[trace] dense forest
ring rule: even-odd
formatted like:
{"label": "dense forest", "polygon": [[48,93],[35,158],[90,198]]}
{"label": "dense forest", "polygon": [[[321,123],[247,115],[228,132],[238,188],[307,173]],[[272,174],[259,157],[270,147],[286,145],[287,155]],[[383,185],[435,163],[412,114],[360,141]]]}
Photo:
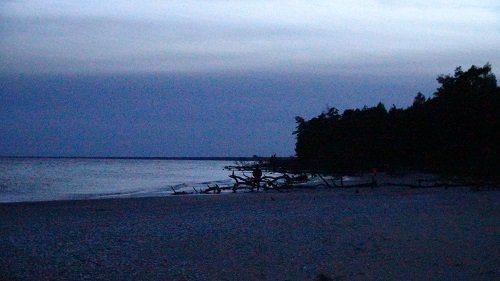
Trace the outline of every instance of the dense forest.
{"label": "dense forest", "polygon": [[347,109],[342,114],[334,107],[330,108],[316,117],[309,120],[296,116],[297,127],[295,133],[297,138],[296,147],[297,160],[305,167],[334,172],[356,171],[373,168],[381,170],[406,168],[465,173],[479,176],[500,174],[500,155],[499,151],[500,141],[500,90],[489,63],[481,67],[473,66],[465,72],[459,67],[455,69],[454,75],[441,75],[437,79],[440,86],[431,98],[427,98],[421,93],[417,93],[412,105],[405,109],[392,106],[389,110],[381,103],[373,107],[365,107],[361,109]]}

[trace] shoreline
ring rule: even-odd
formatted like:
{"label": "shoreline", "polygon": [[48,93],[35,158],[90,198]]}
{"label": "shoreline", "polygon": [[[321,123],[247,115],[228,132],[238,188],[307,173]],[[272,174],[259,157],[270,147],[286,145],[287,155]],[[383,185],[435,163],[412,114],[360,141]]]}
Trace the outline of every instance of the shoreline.
{"label": "shoreline", "polygon": [[480,192],[457,188],[427,188],[420,190],[386,187],[345,190],[333,189],[295,190],[288,192],[255,192],[205,196],[176,196],[88,200],[4,203],[0,204],[0,265],[0,275],[7,280],[118,280],[131,279],[156,280],[312,280],[322,273],[334,280],[420,280],[424,279],[439,280],[491,280],[500,277],[496,265],[500,263],[499,232],[500,194],[497,190]]}
{"label": "shoreline", "polygon": [[[461,181],[447,179],[441,180],[439,174],[412,172],[410,173],[390,174],[382,173],[376,176],[377,185],[373,188],[369,186],[372,181],[372,175],[369,173],[363,173],[353,176],[344,176],[344,186],[340,186],[340,177],[325,177],[330,183],[335,182],[332,186],[326,186],[324,178],[316,178],[316,180],[303,183],[295,184],[291,188],[285,189],[279,191],[274,189],[264,190],[257,192],[246,189],[239,190],[235,192],[230,191],[232,184],[222,187],[227,189],[219,194],[211,193],[206,193],[193,191],[194,187],[190,186],[186,186],[176,190],[180,194],[175,194],[171,188],[164,188],[164,190],[117,193],[115,195],[103,193],[104,194],[95,194],[69,195],[70,197],[64,197],[49,199],[37,199],[21,201],[0,201],[0,205],[5,204],[28,203],[69,202],[104,200],[118,200],[133,199],[156,198],[164,198],[184,196],[215,196],[219,195],[224,196],[231,194],[297,192],[335,192],[339,194],[349,194],[356,190],[371,194],[400,193],[413,193],[432,192],[449,189],[453,190],[474,191],[491,191],[500,190],[500,183],[482,183],[482,185],[475,185],[471,182],[465,183]],[[220,181],[214,181],[211,183],[216,183]],[[203,189],[198,186],[199,191]]]}

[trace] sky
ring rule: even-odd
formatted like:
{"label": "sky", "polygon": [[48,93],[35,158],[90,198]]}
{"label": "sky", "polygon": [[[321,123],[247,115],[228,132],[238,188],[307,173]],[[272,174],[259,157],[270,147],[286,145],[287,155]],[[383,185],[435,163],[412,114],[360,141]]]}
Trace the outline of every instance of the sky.
{"label": "sky", "polygon": [[494,73],[500,64],[500,2],[491,0],[423,1],[261,1],[257,0],[109,1],[0,0],[0,155],[15,156],[233,156],[272,155],[289,156],[294,154],[294,116],[312,118],[331,105],[341,110],[382,102],[387,106],[407,107],[419,91],[430,97],[438,85],[434,79],[440,74],[452,73],[456,66],[492,64]]}

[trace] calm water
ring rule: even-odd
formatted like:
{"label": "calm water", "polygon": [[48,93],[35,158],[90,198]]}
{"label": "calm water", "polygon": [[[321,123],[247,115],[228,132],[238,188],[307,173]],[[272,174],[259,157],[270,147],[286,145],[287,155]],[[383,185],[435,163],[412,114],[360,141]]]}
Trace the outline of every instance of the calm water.
{"label": "calm water", "polygon": [[0,202],[42,201],[53,200],[92,199],[119,197],[130,197],[163,196],[172,192],[171,185],[177,190],[193,191],[192,187],[206,187],[208,183],[230,184],[229,173],[223,166],[234,165],[234,161],[198,160],[156,160],[122,159],[62,159],[0,158]]}

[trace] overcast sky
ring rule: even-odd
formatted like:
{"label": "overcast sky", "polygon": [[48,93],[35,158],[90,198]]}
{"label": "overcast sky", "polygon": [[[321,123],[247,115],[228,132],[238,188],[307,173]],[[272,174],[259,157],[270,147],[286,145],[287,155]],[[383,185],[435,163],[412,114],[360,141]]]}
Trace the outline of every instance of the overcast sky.
{"label": "overcast sky", "polygon": [[[344,109],[383,102],[389,105],[407,106],[418,91],[430,96],[437,85],[433,79],[439,74],[452,72],[456,66],[482,65],[490,61],[495,71],[500,63],[500,3],[494,0],[420,1],[239,1],[125,1],[121,0],[99,1],[0,0],[0,100],[0,155],[107,156],[228,156],[266,154],[293,155],[294,115],[310,117],[320,113],[328,105]],[[115,104],[96,106],[107,100]],[[115,111],[125,115],[118,118]]]}

